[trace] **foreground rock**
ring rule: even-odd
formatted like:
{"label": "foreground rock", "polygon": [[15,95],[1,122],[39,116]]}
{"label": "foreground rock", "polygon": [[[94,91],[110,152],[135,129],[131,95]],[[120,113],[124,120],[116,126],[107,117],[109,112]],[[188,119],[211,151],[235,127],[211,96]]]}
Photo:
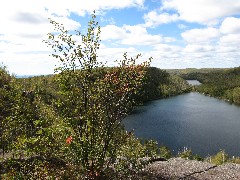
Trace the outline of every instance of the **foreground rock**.
{"label": "foreground rock", "polygon": [[187,160],[180,158],[172,158],[167,161],[157,161],[152,163],[146,167],[145,172],[149,179],[175,179],[208,180],[223,179],[225,180],[230,179],[234,179],[239,180],[240,178],[240,165],[238,164],[227,164],[219,166],[216,166],[212,164],[206,162],[202,162],[193,160]]}
{"label": "foreground rock", "polygon": [[[233,164],[231,163],[219,166],[214,165],[209,163],[193,160],[188,160],[180,158],[172,158],[166,161],[166,160],[162,158],[158,158],[150,162],[146,167],[143,172],[139,174],[133,175],[131,179],[135,180],[141,180],[139,179],[148,180],[169,180],[167,179],[174,180],[178,179],[191,180],[240,180],[240,164]],[[13,165],[15,169],[19,169],[21,164],[26,163],[24,164],[29,164],[36,160],[46,161],[51,164],[58,169],[58,167],[66,167],[66,163],[58,159],[53,158],[49,159],[42,159],[42,157],[36,156],[37,157],[32,157],[28,159],[19,159],[15,160],[15,164]],[[1,174],[6,174],[9,170],[8,163],[5,161],[0,162],[0,180],[1,178]],[[111,179],[123,179],[121,178],[113,178]],[[145,159],[148,161],[149,162],[149,159]]]}

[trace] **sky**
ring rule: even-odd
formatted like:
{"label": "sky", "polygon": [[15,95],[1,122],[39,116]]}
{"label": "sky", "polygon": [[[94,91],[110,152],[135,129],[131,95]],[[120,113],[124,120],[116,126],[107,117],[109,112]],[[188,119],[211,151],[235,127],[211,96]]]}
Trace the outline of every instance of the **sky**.
{"label": "sky", "polygon": [[47,38],[47,33],[53,32],[53,28],[49,21],[48,17],[62,24],[69,30],[79,30],[84,33],[87,29],[87,24],[93,11],[96,11],[97,19],[101,28],[101,45],[98,52],[99,60],[107,63],[106,66],[113,66],[115,60],[122,59],[123,52],[128,52],[128,56],[134,56],[141,52],[143,60],[153,56],[151,65],[162,69],[189,68],[215,68],[236,67],[240,66],[240,0],[8,0],[1,3],[0,10],[0,64],[7,66],[8,71],[17,75],[36,75],[53,74],[55,66],[58,64],[57,60],[49,56],[52,52],[51,48],[47,47],[42,41]]}

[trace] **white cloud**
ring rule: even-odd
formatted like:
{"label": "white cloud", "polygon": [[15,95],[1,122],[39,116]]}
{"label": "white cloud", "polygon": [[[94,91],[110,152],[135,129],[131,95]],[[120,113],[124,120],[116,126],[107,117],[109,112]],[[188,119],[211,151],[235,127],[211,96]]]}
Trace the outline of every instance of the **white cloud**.
{"label": "white cloud", "polygon": [[55,64],[57,64],[56,60],[49,57],[48,54],[34,53],[21,53],[23,54],[15,53],[16,54],[10,53],[0,53],[0,58],[4,61],[2,61],[5,66],[6,64],[9,71],[10,69],[10,72],[19,75],[34,75],[49,74],[53,74],[54,71],[52,70],[55,68]]}
{"label": "white cloud", "polygon": [[147,32],[146,28],[145,28],[141,26],[135,25],[137,26],[124,26],[124,30],[125,29],[128,36],[128,37],[122,40],[122,44],[129,45],[153,45],[161,42],[162,40],[162,39],[161,35],[152,35]]}
{"label": "white cloud", "polygon": [[152,11],[144,15],[145,25],[143,26],[148,27],[155,27],[161,24],[165,24],[173,22],[179,19],[178,15],[176,14],[171,14],[171,15],[167,13],[163,13],[157,14],[159,13],[155,10],[153,11]]}
{"label": "white cloud", "polygon": [[239,58],[234,55],[236,54],[237,52],[239,56],[240,55],[239,51],[240,47],[240,34],[227,34],[229,35],[225,35],[220,38],[217,46],[217,52],[220,54],[224,53],[229,57],[227,58],[231,58],[235,56],[238,61],[239,61]]}
{"label": "white cloud", "polygon": [[86,14],[87,13],[92,13],[94,9],[95,10],[98,11],[116,9],[120,9],[130,7],[139,7],[139,8],[143,7],[144,1],[145,0],[123,0],[119,1],[107,0],[69,0],[67,1],[63,0],[57,1],[53,0],[49,1],[50,0],[44,0],[44,4],[46,4],[46,7],[50,13],[56,13],[57,15],[64,16],[69,16],[71,12],[79,15],[82,16]]}
{"label": "white cloud", "polygon": [[22,53],[39,52],[49,52],[49,48],[47,48],[45,44],[40,40],[36,40],[30,39],[27,41],[20,43],[20,38],[18,42],[14,42],[2,41],[0,39],[0,49],[6,53],[11,53],[13,54],[18,53]]}
{"label": "white cloud", "polygon": [[165,40],[163,41],[167,43],[174,42],[177,40],[175,38],[171,37],[164,37],[163,39]]}
{"label": "white cloud", "polygon": [[120,39],[125,38],[127,37],[126,30],[123,28],[119,27],[115,25],[108,25],[106,26],[101,28],[101,39],[104,40],[116,40]]}
{"label": "white cloud", "polygon": [[239,50],[240,46],[227,46],[221,45],[217,47],[217,53],[222,54],[222,53],[226,53],[229,54],[228,57],[232,57],[232,53],[235,52],[239,52]]}
{"label": "white cloud", "polygon": [[240,44],[240,34],[230,34],[228,35],[222,36],[220,39],[220,43],[224,44],[231,45],[231,44],[234,45],[238,43]]}
{"label": "white cloud", "polygon": [[200,58],[205,58],[212,57],[216,55],[216,46],[214,45],[206,45],[202,44],[204,45],[198,44],[189,44],[184,48],[183,53],[183,54],[185,57],[189,56],[187,57],[192,57],[193,59]]}
{"label": "white cloud", "polygon": [[[0,33],[0,58],[3,63],[9,66],[9,70],[18,74],[32,74],[53,73],[53,62],[48,58],[49,50],[42,41],[46,36],[47,33],[53,31],[53,27],[49,22],[48,18],[51,18],[56,21],[63,24],[66,29],[71,30],[78,29],[81,25],[70,17],[73,13],[80,16],[83,16],[87,13],[91,13],[95,10],[99,12],[115,9],[131,7],[143,8],[144,0],[124,0],[120,1],[104,0],[71,0],[67,1],[63,0],[40,0],[42,1],[34,0],[8,0],[1,3],[0,10],[0,20],[1,24]],[[48,65],[49,62],[52,65]]]}
{"label": "white cloud", "polygon": [[240,18],[230,17],[229,17],[225,19],[224,20],[221,25],[220,30],[222,33],[227,34],[233,33],[234,34],[240,34]]}
{"label": "white cloud", "polygon": [[182,49],[182,47],[174,45],[162,44],[157,44],[159,45],[155,45],[154,48],[156,50],[160,52],[166,52],[170,54],[172,54],[174,52],[180,52]]}
{"label": "white cloud", "polygon": [[186,29],[188,27],[186,25],[182,24],[178,24],[178,28],[181,29]]}
{"label": "white cloud", "polygon": [[105,59],[103,60],[110,62],[108,63],[113,63],[116,59],[120,59],[122,58],[124,53],[127,52],[132,55],[137,53],[137,50],[136,49],[132,47],[126,48],[114,48],[105,46],[101,46],[98,54],[99,57]]}
{"label": "white cloud", "polygon": [[180,17],[180,19],[184,20],[188,22],[196,22],[202,24],[214,24],[218,23],[219,19],[228,16],[235,15],[239,15],[240,13],[240,0],[163,0],[163,9],[167,10],[172,9],[170,10],[175,10],[179,13]]}
{"label": "white cloud", "polygon": [[116,23],[113,17],[107,18],[105,18],[101,16],[100,19],[101,23],[107,23],[111,25],[116,24]]}
{"label": "white cloud", "polygon": [[184,52],[189,53],[202,53],[211,52],[215,50],[214,46],[208,45],[202,45],[194,44],[190,44],[188,45],[184,48]]}
{"label": "white cloud", "polygon": [[102,33],[101,35],[101,39],[104,40],[118,40],[119,43],[125,45],[153,45],[161,42],[162,40],[162,36],[160,35],[152,35],[147,32],[146,28],[140,25],[131,26],[129,25],[124,25],[123,27],[119,27],[114,25],[108,25],[106,26],[101,28]]}
{"label": "white cloud", "polygon": [[189,43],[208,43],[213,40],[219,37],[219,30],[215,28],[209,27],[210,28],[200,29],[193,29],[183,32],[181,35],[184,40]]}
{"label": "white cloud", "polygon": [[[51,51],[42,41],[47,33],[53,31],[52,25],[48,22],[49,17],[56,21],[64,24],[65,28],[71,30],[79,28],[82,24],[72,19],[73,15],[83,16],[87,13],[91,13],[94,9],[99,14],[105,14],[104,19],[100,17],[101,21],[105,23],[112,24],[101,28],[101,40],[110,47],[104,46],[100,48],[98,56],[103,62],[107,61],[113,65],[113,60],[122,58],[123,52],[129,52],[129,56],[135,56],[139,51],[143,52],[145,59],[151,56],[155,57],[152,65],[164,66],[170,68],[196,66],[194,63],[207,66],[207,62],[223,64],[239,66],[240,32],[239,18],[233,16],[240,13],[240,0],[163,0],[163,8],[149,12],[138,10],[138,15],[142,13],[136,21],[134,11],[131,25],[123,25],[125,19],[118,19],[118,15],[111,14],[110,18],[106,12],[116,9],[122,9],[132,7],[139,8],[143,8],[144,4],[144,0],[124,0],[120,1],[106,0],[71,0],[67,1],[61,0],[8,0],[1,4],[0,9],[0,20],[1,24],[0,33],[0,59],[5,64],[9,66],[9,70],[18,74],[44,74],[53,73],[54,66],[57,62],[48,57]],[[169,36],[166,29],[161,29],[161,33],[167,33],[162,36],[158,28],[152,29],[148,28],[175,22],[182,23],[173,25]],[[185,24],[184,21],[191,22],[196,22],[202,24],[207,24],[208,28],[194,29],[194,24]],[[174,29],[175,25],[186,31],[181,34],[186,46],[182,45],[182,40],[179,36],[179,29]],[[214,23],[219,22],[224,19],[219,29],[211,27]],[[133,23],[146,23],[137,25]],[[78,38],[78,43],[82,40]]]}
{"label": "white cloud", "polygon": [[[210,27],[207,28],[199,29],[192,29],[185,32],[181,34],[183,39],[186,41],[186,45],[182,52],[182,58],[193,62],[197,64],[202,67],[215,67],[213,66],[223,67],[227,65],[229,67],[233,67],[240,66],[236,56],[240,55],[238,52],[240,48],[240,34],[226,34],[224,35],[220,33],[221,27],[219,29]],[[196,66],[193,63],[192,67]],[[232,32],[231,30],[227,32]]]}
{"label": "white cloud", "polygon": [[[132,47],[124,48],[125,47],[120,47],[112,48],[114,47],[109,47],[103,44],[102,43],[98,52],[99,61],[103,62],[107,66],[116,66],[118,65],[116,61],[117,60],[122,60],[123,58],[123,54],[127,52],[128,57],[134,57],[138,54],[140,53],[136,48]],[[141,63],[143,60],[141,57],[138,62],[139,63]]]}

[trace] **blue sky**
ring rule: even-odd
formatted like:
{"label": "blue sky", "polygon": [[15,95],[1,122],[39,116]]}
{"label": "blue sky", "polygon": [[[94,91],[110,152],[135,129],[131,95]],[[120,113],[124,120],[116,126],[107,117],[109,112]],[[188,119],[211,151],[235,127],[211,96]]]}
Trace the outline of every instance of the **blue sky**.
{"label": "blue sky", "polygon": [[178,68],[203,68],[236,67],[240,66],[240,0],[114,0],[57,0],[10,0],[3,2],[0,8],[0,20],[1,24],[0,33],[0,62],[7,66],[9,71],[18,75],[52,74],[58,61],[48,56],[52,51],[41,41],[46,38],[46,34],[54,30],[48,20],[50,18],[64,24],[67,29],[72,30],[77,29],[84,32],[91,13],[96,10],[98,19],[102,30],[101,37],[101,47],[98,53],[99,60],[106,62],[109,66],[114,65],[115,59],[121,59],[124,52],[128,52],[131,57],[141,52],[143,60],[153,56],[152,65],[163,69]]}

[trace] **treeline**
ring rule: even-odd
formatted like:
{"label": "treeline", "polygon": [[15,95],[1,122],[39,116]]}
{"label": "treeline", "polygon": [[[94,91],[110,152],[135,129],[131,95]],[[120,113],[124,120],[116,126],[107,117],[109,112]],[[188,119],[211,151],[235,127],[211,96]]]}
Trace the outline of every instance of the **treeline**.
{"label": "treeline", "polygon": [[195,68],[188,68],[184,69],[165,69],[168,73],[181,76],[197,73],[206,73],[219,72],[223,72],[221,71],[232,69],[230,68],[201,68],[199,69]]}
{"label": "treeline", "polygon": [[201,82],[202,84],[198,86],[195,87],[195,90],[201,93],[202,93],[215,97],[227,100],[228,101],[238,104],[240,104],[240,67],[235,67],[237,68],[219,70],[219,69],[214,71],[208,72],[203,72],[199,71],[199,72],[182,73],[181,76],[185,79],[195,79]]}
{"label": "treeline", "polygon": [[[184,93],[190,92],[191,88],[186,80],[176,75],[170,75],[167,71],[154,67],[147,67],[146,70],[146,74],[144,79],[143,86],[139,89],[137,94],[132,97],[136,102],[138,104],[145,103],[143,102],[154,100],[168,97]],[[57,94],[58,88],[56,84],[54,75],[49,75],[47,76],[38,76],[26,78],[18,78],[17,80],[22,86],[25,91],[32,91],[36,92],[41,95],[42,99],[48,104],[54,99],[57,99],[59,95]],[[105,74],[109,71],[114,71],[114,68],[107,67],[100,71],[96,70],[93,74],[92,78],[96,79],[97,78],[103,78]]]}
{"label": "treeline", "polygon": [[187,82],[187,81],[180,77],[176,75],[170,75],[167,71],[154,67],[149,67],[147,70],[145,81],[143,87],[140,92],[141,92],[140,96],[138,97],[139,101],[143,101],[143,102],[156,99],[164,98],[188,92],[190,92],[191,88]]}

